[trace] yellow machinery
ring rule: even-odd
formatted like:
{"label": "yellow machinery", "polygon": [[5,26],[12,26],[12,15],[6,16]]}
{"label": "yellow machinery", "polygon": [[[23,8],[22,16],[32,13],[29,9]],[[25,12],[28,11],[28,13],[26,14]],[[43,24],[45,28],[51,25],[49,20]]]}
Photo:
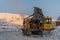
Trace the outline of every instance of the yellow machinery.
{"label": "yellow machinery", "polygon": [[49,30],[53,28],[52,23],[52,18],[50,17],[45,17],[44,20],[44,22],[42,26],[44,30],[45,28],[45,30],[48,29]]}
{"label": "yellow machinery", "polygon": [[37,33],[41,35],[42,36],[43,35],[43,31],[46,30],[52,31],[51,30],[53,29],[52,22],[52,18],[50,17],[46,17],[42,14],[42,10],[40,8],[34,7],[34,14],[33,14],[30,16],[24,19],[23,24],[22,30],[24,35],[29,35],[33,33]]}

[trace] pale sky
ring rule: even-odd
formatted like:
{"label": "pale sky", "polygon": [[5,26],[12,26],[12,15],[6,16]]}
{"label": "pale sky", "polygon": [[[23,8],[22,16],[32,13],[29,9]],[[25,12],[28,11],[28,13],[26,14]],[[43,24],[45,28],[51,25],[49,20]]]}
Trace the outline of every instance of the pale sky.
{"label": "pale sky", "polygon": [[44,15],[46,16],[50,16],[54,18],[57,18],[60,14],[60,0],[0,0],[0,12],[4,12],[15,13],[25,14],[29,15],[33,14],[34,10],[33,11],[34,7],[33,9],[34,6],[41,8]]}

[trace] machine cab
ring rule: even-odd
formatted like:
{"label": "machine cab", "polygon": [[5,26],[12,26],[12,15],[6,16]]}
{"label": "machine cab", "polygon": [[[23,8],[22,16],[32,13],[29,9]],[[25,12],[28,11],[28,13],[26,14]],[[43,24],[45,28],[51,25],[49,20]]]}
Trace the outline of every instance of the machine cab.
{"label": "machine cab", "polygon": [[50,17],[45,17],[44,20],[43,29],[52,29],[53,28],[52,25],[52,18]]}

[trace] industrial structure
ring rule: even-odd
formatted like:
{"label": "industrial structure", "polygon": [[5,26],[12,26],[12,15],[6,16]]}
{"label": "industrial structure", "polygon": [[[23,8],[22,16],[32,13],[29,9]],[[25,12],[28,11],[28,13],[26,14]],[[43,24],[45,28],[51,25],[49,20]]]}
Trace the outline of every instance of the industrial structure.
{"label": "industrial structure", "polygon": [[53,28],[52,22],[52,18],[48,16],[46,18],[43,14],[42,11],[43,10],[37,7],[34,7],[34,13],[28,17],[24,19],[23,24],[22,31],[24,35],[30,35],[36,33],[41,35],[42,36],[43,35],[43,31],[45,31],[45,30],[49,32],[50,33]]}

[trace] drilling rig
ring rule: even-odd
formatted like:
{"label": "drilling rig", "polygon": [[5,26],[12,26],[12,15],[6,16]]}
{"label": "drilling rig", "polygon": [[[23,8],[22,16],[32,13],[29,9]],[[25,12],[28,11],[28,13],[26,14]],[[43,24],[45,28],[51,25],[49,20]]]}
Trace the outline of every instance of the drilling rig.
{"label": "drilling rig", "polygon": [[30,35],[34,33],[37,33],[41,35],[42,37],[43,33],[44,30],[49,30],[50,33],[53,28],[52,23],[52,18],[48,16],[46,17],[43,15],[42,10],[41,8],[35,7],[34,8],[34,13],[31,15],[25,18],[23,21],[22,33],[25,35]]}

